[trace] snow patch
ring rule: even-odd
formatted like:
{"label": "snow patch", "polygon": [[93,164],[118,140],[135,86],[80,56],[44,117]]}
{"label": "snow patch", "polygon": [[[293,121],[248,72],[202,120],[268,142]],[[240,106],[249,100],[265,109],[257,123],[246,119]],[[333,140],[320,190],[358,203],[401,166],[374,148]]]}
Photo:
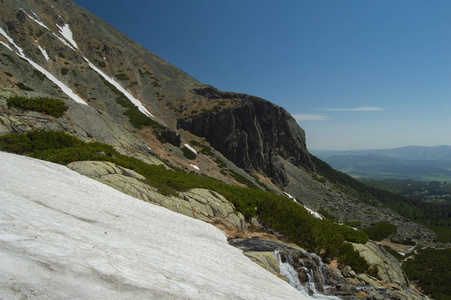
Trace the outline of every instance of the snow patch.
{"label": "snow patch", "polygon": [[1,41],[0,40],[0,44],[4,46],[10,50],[11,51],[13,51],[11,47],[5,43]]}
{"label": "snow patch", "polygon": [[[28,14],[26,15],[35,22],[49,31],[57,38],[66,46],[67,46],[73,50],[75,51],[75,48],[71,45],[64,39],[57,35],[51,30],[43,23],[37,19],[37,16],[34,12],[32,12],[36,17],[36,18],[32,17],[32,16]],[[60,31],[62,27],[61,27],[57,25],[60,29]],[[76,47],[77,49],[79,48],[77,47]],[[72,34],[71,32],[70,34]],[[69,39],[68,41],[70,41]],[[74,42],[75,44],[75,41]]]}
{"label": "snow patch", "polygon": [[197,151],[188,144],[184,143],[186,144],[183,145],[195,154],[197,155],[198,154]]}
{"label": "snow patch", "polygon": [[38,17],[32,10],[33,15],[37,18],[35,18],[30,15],[26,13],[28,17],[38,24],[43,27],[49,31],[51,31],[45,24],[37,19]]}
{"label": "snow patch", "polygon": [[19,294],[36,299],[259,299],[307,299],[311,297],[301,294],[286,282],[267,271],[244,256],[242,251],[228,244],[226,235],[214,226],[123,194],[101,183],[79,174],[63,166],[26,157],[0,152],[0,208],[0,256],[2,260],[0,269],[0,299],[15,299]]}
{"label": "snow patch", "polygon": [[1,27],[0,30],[0,34],[4,36],[17,50],[18,51],[12,51],[14,52],[19,56],[29,62],[34,68],[38,70],[42,73],[50,80],[54,83],[66,94],[75,101],[79,103],[87,105],[87,103],[80,97],[76,94],[68,87],[49,72],[39,65],[27,57],[25,55],[22,49],[14,43],[14,42]]}
{"label": "snow patch", "polygon": [[154,118],[155,118],[144,106],[141,102],[141,101],[137,99],[131,94],[127,91],[118,83],[112,78],[108,76],[99,69],[93,64],[85,57],[83,57],[90,67],[100,75],[107,81],[114,86],[121,92],[144,114],[149,117]]}
{"label": "snow patch", "polygon": [[[315,217],[322,220],[323,218],[320,214],[312,210],[304,205],[302,206],[311,214]],[[294,197],[289,194],[285,192],[283,193],[295,202],[298,203],[298,201],[294,198],[296,197]]]}
{"label": "snow patch", "polygon": [[78,49],[78,45],[77,44],[73,38],[73,35],[71,30],[70,29],[69,24],[65,24],[64,26],[59,26],[57,23],[56,25],[60,30],[60,32],[66,40],[70,42],[72,46]]}
{"label": "snow patch", "polygon": [[295,202],[297,203],[297,201],[294,197],[289,194],[285,192],[283,193]]}
{"label": "snow patch", "polygon": [[[38,47],[41,52],[46,60],[48,61],[50,59],[45,49],[44,49],[38,44]],[[38,43],[38,42],[37,40],[36,43]]]}
{"label": "snow patch", "polygon": [[320,214],[312,210],[304,205],[304,208],[311,214],[315,217],[322,220],[323,218]]}
{"label": "snow patch", "polygon": [[199,167],[193,164],[190,164],[190,166],[199,171],[201,169]]}

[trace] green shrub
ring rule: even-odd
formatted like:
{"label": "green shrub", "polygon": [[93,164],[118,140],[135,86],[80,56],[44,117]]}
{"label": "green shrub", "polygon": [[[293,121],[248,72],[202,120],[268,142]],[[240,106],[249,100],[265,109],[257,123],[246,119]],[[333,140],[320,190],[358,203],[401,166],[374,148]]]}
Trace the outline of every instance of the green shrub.
{"label": "green shrub", "polygon": [[191,160],[195,159],[197,156],[194,152],[186,147],[182,147],[181,150],[183,151],[183,155],[187,158]]}
{"label": "green shrub", "polygon": [[362,230],[367,234],[369,238],[376,241],[380,241],[397,232],[397,226],[389,223],[387,222],[380,222],[373,226],[367,227]]}
{"label": "green shrub", "polygon": [[27,135],[15,133],[10,133],[0,137],[0,149],[4,151],[10,152],[23,155],[23,154],[27,154],[31,152],[32,150],[31,142]]}
{"label": "green shrub", "polygon": [[415,245],[417,244],[413,241],[409,240],[401,240],[391,239],[391,242],[396,244],[409,245]]}
{"label": "green shrub", "polygon": [[117,79],[125,81],[130,79],[129,78],[126,74],[122,73],[119,73],[114,75]]}
{"label": "green shrub", "polygon": [[20,82],[15,85],[21,89],[21,90],[30,91],[34,91],[34,89],[25,85],[24,83]]}
{"label": "green shrub", "polygon": [[404,256],[399,253],[398,252],[394,250],[390,247],[386,245],[383,245],[383,248],[398,260],[401,261],[404,259]]}
{"label": "green shrub", "polygon": [[62,68],[61,71],[62,76],[68,75],[67,74],[69,71],[69,69],[67,68]]}
{"label": "green shrub", "polygon": [[36,69],[34,69],[33,72],[41,81],[44,81],[46,77],[45,75],[38,70]]}
{"label": "green shrub", "polygon": [[43,97],[33,98],[29,98],[21,96],[14,96],[7,99],[7,104],[10,108],[12,106],[26,110],[37,111],[57,118],[61,117],[68,108],[62,100],[51,98]]}
{"label": "green shrub", "polygon": [[357,221],[348,221],[350,222],[346,222],[345,225],[355,228],[359,227],[361,224],[361,222]]}
{"label": "green shrub", "polygon": [[321,183],[326,183],[327,182],[326,178],[322,177],[319,177],[315,178],[315,180]]}
{"label": "green shrub", "polygon": [[96,59],[95,61],[99,67],[105,68],[106,67],[106,63],[103,61],[98,60]]}
{"label": "green shrub", "polygon": [[211,148],[194,140],[191,140],[190,143],[192,145],[200,148],[201,149],[200,152],[201,153],[208,156],[212,156],[214,154]]}

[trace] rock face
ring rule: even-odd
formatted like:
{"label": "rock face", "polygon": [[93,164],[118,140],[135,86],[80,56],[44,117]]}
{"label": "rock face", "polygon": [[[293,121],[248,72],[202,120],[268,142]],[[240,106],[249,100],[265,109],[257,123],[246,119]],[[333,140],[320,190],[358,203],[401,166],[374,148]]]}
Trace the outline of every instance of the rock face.
{"label": "rock face", "polygon": [[379,267],[378,278],[365,274],[357,274],[348,267],[340,270],[332,262],[329,266],[323,263],[317,255],[309,253],[299,247],[295,247],[279,242],[262,240],[255,238],[250,239],[237,239],[229,240],[229,243],[244,251],[245,255],[272,273],[283,278],[299,290],[310,295],[324,294],[332,296],[337,296],[348,299],[429,299],[410,288],[398,261],[377,245],[370,242],[364,245],[354,245],[368,262],[370,265]]}
{"label": "rock face", "polygon": [[314,167],[306,148],[305,133],[286,110],[260,98],[242,94],[226,92],[221,92],[211,87],[194,89],[197,94],[213,99],[241,100],[241,104],[236,107],[215,112],[209,112],[178,120],[178,127],[205,138],[213,147],[242,169],[261,171],[273,179],[280,186],[287,185],[288,179],[281,158],[310,173],[314,172]]}
{"label": "rock face", "polygon": [[135,197],[167,208],[173,211],[211,223],[218,223],[227,228],[233,228],[242,230],[247,228],[247,224],[242,214],[235,211],[235,207],[221,195],[213,191],[202,189],[193,189],[179,194],[179,196],[165,196],[157,192],[156,189],[146,184],[143,176],[131,170],[121,167],[109,162],[89,161],[83,161],[68,164],[70,169],[106,184],[122,192]]}

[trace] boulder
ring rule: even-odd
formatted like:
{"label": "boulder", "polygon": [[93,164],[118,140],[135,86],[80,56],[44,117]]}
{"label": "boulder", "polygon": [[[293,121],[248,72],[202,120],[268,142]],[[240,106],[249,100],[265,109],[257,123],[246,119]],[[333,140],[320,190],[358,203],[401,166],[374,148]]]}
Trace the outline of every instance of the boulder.
{"label": "boulder", "polygon": [[389,283],[398,283],[403,287],[409,286],[409,282],[402,269],[399,261],[384,249],[378,245],[372,242],[369,242],[365,244],[353,244],[353,246],[368,263],[369,264],[374,267],[377,267],[378,271],[377,276],[383,281]]}
{"label": "boulder", "polygon": [[204,189],[193,189],[186,192],[182,192],[175,196],[171,195],[167,196],[160,194],[157,189],[149,185],[144,182],[144,177],[132,170],[121,167],[111,162],[89,161],[73,162],[68,165],[69,168],[79,173],[99,181],[125,193],[132,196],[167,208],[173,211],[211,223],[221,223],[227,227],[242,230],[247,229],[247,224],[243,215],[235,210],[233,204],[216,192]]}

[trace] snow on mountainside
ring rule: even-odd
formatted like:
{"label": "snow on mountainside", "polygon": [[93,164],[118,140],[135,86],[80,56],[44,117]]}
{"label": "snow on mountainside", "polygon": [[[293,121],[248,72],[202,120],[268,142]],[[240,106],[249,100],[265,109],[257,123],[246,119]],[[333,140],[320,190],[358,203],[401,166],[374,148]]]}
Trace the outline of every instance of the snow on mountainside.
{"label": "snow on mountainside", "polygon": [[24,298],[31,299],[284,299],[301,299],[306,298],[288,284],[260,267],[247,258],[236,248],[229,246],[223,232],[210,225],[128,196],[59,165],[19,156],[0,152],[0,204],[2,208],[0,212],[0,299]]}

